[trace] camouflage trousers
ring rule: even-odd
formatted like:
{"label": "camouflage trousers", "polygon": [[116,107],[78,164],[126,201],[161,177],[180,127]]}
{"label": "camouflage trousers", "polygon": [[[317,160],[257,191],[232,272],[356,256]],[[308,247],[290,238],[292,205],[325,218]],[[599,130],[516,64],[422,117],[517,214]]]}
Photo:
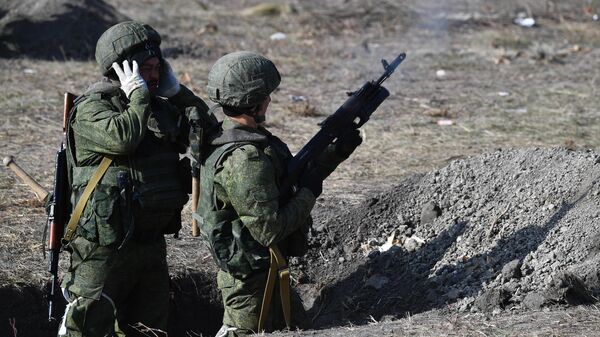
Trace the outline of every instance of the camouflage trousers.
{"label": "camouflage trousers", "polygon": [[[164,238],[148,243],[130,242],[119,251],[114,247],[104,247],[78,236],[72,243],[71,265],[60,286],[68,293],[69,300],[59,332],[59,336],[95,337],[116,336],[148,336],[143,332],[152,329],[166,331],[169,302],[169,278],[166,260],[166,248]],[[150,335],[164,336],[167,334],[156,331]]]}
{"label": "camouflage trousers", "polygon": [[[222,294],[224,309],[223,325],[231,328],[223,336],[233,337],[244,336],[257,332],[261,306],[266,283],[267,281],[268,271],[256,274],[247,279],[242,280],[238,279],[223,271],[219,271],[217,278],[218,287]],[[279,292],[279,285],[277,284],[273,292],[270,308],[265,325],[265,331],[271,331],[278,330],[286,328]],[[305,329],[310,328],[311,325],[301,300],[296,292],[290,288],[290,294],[292,325],[295,328]]]}

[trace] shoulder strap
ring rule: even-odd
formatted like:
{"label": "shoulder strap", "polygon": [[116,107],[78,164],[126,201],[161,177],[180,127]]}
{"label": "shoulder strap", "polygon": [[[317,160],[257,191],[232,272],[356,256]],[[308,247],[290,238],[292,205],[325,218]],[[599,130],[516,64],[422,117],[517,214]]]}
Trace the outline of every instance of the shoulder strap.
{"label": "shoulder strap", "polygon": [[271,302],[271,300],[277,277],[280,282],[280,298],[282,303],[282,309],[287,328],[291,330],[291,321],[290,282],[290,274],[289,267],[285,258],[278,248],[276,244],[273,244],[268,247],[270,252],[270,267],[263,297],[259,319],[258,332],[262,331],[267,318]]}
{"label": "shoulder strap", "polygon": [[[218,204],[214,186],[214,176],[216,172],[222,165],[226,158],[234,151],[238,148],[249,143],[229,143],[215,149],[206,160],[203,165],[200,183],[203,189],[210,194],[210,201],[205,199],[205,202],[210,202],[212,207],[216,209],[217,205]],[[204,175],[209,175],[208,179],[205,179]]]}
{"label": "shoulder strap", "polygon": [[112,157],[105,156],[102,160],[98,167],[90,179],[79,200],[76,205],[66,228],[63,240],[64,243],[70,242],[75,232],[78,223],[82,213],[88,201],[91,194],[99,182],[106,172],[108,168],[112,162]]}

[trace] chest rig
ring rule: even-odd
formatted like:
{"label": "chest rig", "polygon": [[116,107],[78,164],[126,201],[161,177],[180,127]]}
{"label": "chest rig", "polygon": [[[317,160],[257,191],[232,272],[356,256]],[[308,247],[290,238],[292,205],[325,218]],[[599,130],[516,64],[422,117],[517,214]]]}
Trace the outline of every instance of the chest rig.
{"label": "chest rig", "polygon": [[[166,233],[174,233],[181,227],[180,210],[187,201],[185,186],[189,182],[180,180],[181,172],[185,169],[179,159],[179,152],[185,151],[185,142],[179,141],[187,136],[178,134],[184,121],[178,110],[163,99],[153,98],[146,134],[133,153],[123,156],[104,156],[100,154],[84,160],[78,160],[73,125],[78,113],[78,105],[87,100],[101,100],[110,103],[116,113],[123,113],[127,107],[126,99],[118,87],[109,82],[98,82],[75,101],[75,105],[69,116],[67,148],[67,160],[72,191],[71,200],[72,205],[82,204],[78,220],[74,218],[76,227],[70,234],[77,234],[102,245],[109,245],[129,240],[148,241],[156,240]],[[104,166],[104,172],[99,179],[93,179],[99,170],[99,166]],[[88,198],[82,201],[83,196]]]}

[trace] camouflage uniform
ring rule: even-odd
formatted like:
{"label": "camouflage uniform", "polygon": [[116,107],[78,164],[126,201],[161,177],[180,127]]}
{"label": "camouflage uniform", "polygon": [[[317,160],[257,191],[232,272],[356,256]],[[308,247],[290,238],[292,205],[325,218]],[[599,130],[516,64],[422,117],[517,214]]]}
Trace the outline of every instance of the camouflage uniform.
{"label": "camouflage uniform", "polygon": [[[181,226],[180,211],[188,199],[187,189],[191,184],[189,162],[179,159],[189,145],[190,115],[199,116],[201,124],[206,127],[217,122],[207,112],[207,105],[184,86],[174,96],[167,98],[152,95],[146,87],[134,89],[128,98],[119,87],[119,82],[105,80],[93,85],[76,102],[76,108],[71,114],[68,126],[67,156],[72,190],[71,204],[75,205],[91,176],[104,156],[111,156],[114,160],[90,197],[78,223],[75,236],[68,246],[71,251],[70,266],[61,284],[69,301],[59,336],[126,336],[142,335],[132,326],[139,323],[153,329],[166,330],[169,301],[169,283],[164,234],[177,232]],[[131,190],[124,189],[119,183],[119,176],[129,178]],[[140,24],[131,23],[124,28],[136,30]],[[104,66],[105,75],[110,71]]]}
{"label": "camouflage uniform", "polygon": [[[306,236],[312,223],[310,213],[315,203],[316,196],[308,187],[296,188],[289,200],[281,200],[280,186],[285,176],[288,162],[292,156],[287,146],[279,139],[262,127],[251,128],[226,117],[222,124],[222,132],[214,137],[210,154],[203,163],[201,169],[201,189],[197,212],[201,231],[208,243],[214,258],[220,269],[217,279],[224,306],[223,327],[218,336],[241,336],[257,331],[262,301],[268,274],[270,257],[268,247],[275,243],[284,256],[300,256],[307,250]],[[230,54],[218,61],[209,75],[209,96],[219,104],[236,102],[223,89],[236,87],[218,75],[222,68],[236,80],[245,77],[253,82],[251,91],[243,93],[241,101],[263,89],[254,100],[254,104],[265,99],[279,83],[278,74],[274,65],[260,55],[242,52]],[[285,328],[278,288],[273,291],[273,296],[265,329],[270,330]],[[292,290],[291,297],[292,326],[306,329],[310,324],[299,297]],[[334,147],[330,146],[317,163],[322,173],[321,182],[344,159],[334,153]],[[225,114],[231,114],[230,107],[224,107]],[[265,81],[269,76],[274,83]],[[242,63],[241,69],[235,69]],[[254,76],[253,71],[260,75]]]}

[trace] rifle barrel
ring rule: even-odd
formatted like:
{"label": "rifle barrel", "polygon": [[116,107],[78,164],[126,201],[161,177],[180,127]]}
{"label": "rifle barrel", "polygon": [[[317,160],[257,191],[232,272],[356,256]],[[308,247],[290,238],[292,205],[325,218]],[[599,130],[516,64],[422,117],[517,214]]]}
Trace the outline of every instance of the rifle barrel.
{"label": "rifle barrel", "polygon": [[406,57],[406,53],[401,53],[396,57],[392,63],[388,64],[384,61],[384,72],[381,76],[375,83],[379,86],[386,80],[387,80],[399,65],[403,62]]}

